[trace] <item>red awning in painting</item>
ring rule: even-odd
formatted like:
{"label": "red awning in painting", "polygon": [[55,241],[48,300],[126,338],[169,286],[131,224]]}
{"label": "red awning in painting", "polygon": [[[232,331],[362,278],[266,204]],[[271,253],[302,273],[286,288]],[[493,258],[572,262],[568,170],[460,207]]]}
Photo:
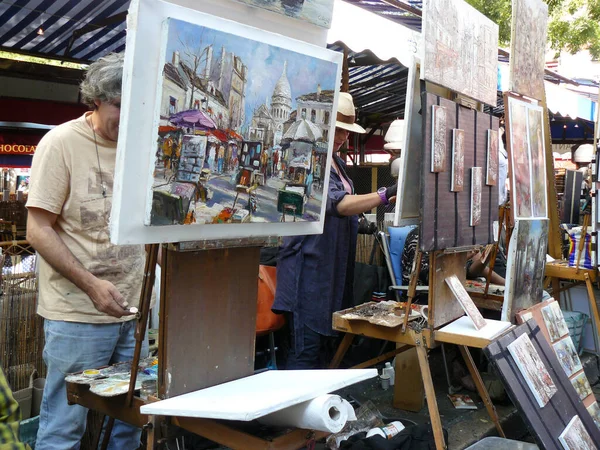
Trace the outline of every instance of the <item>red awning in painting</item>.
{"label": "red awning in painting", "polygon": [[212,135],[222,142],[227,142],[229,138],[228,137],[228,136],[224,131],[216,129],[217,130],[211,130],[207,132],[209,133],[207,134]]}
{"label": "red awning in painting", "polygon": [[241,140],[243,140],[243,137],[233,130],[229,129],[227,129],[226,132],[228,135],[230,139]]}

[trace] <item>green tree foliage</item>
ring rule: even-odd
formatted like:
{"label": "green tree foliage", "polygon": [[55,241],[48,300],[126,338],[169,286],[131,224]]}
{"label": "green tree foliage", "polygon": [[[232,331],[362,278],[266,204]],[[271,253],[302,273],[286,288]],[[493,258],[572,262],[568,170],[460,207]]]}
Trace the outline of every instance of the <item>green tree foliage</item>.
{"label": "green tree foliage", "polygon": [[[548,40],[551,48],[557,52],[566,51],[573,53],[586,49],[590,51],[592,58],[600,59],[600,0],[543,0],[548,4],[549,10]],[[465,0],[470,4],[499,25],[499,35],[500,45],[508,46],[510,42],[510,33],[512,8],[511,0]]]}

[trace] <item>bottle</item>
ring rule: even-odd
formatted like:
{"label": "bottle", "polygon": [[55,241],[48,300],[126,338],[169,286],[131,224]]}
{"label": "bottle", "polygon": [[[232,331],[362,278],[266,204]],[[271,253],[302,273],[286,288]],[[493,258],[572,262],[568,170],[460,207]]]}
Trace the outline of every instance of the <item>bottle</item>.
{"label": "bottle", "polygon": [[384,367],[382,371],[382,375],[389,375],[390,379],[390,386],[394,386],[395,378],[395,371],[394,367],[392,367],[390,362],[386,362]]}
{"label": "bottle", "polygon": [[390,439],[399,433],[404,429],[404,425],[399,421],[394,421],[383,427],[379,427],[371,429],[367,432],[366,437],[368,438],[372,436],[377,435],[384,437],[386,439]]}

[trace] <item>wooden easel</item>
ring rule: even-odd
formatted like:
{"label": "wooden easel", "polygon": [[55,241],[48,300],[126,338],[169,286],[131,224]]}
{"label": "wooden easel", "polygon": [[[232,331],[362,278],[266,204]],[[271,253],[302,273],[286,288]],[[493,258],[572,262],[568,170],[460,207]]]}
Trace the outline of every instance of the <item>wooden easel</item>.
{"label": "wooden easel", "polygon": [[[202,249],[201,245],[171,244],[162,248],[161,295],[160,313],[158,397],[148,401],[157,401],[254,374],[254,349],[256,318],[258,266],[261,242],[255,242],[249,247],[222,247],[227,244],[221,241],[218,248]],[[181,428],[233,449],[245,450],[280,449],[297,449],[328,434],[298,429],[272,439],[264,439],[239,430],[226,421],[181,417],[148,416],[140,413],[140,407],[146,403],[134,394],[135,370],[132,375],[128,394],[109,398],[91,394],[88,385],[67,383],[68,401],[96,410],[109,417],[146,429],[148,438],[147,449],[154,450],[161,440],[176,435]],[[158,245],[153,245],[148,253],[139,320],[136,330],[136,348],[132,367],[136,367],[139,360],[149,309]],[[109,443],[106,438],[103,449]]]}
{"label": "wooden easel", "polygon": [[[455,301],[444,280],[451,275],[457,275],[464,283],[465,273],[466,253],[458,253],[432,252],[429,271],[429,312],[428,327],[420,329],[411,327],[406,312],[410,311],[410,307],[416,291],[417,278],[421,265],[421,252],[417,250],[409,285],[409,297],[406,303],[404,326],[393,328],[382,326],[359,320],[348,320],[343,317],[345,311],[340,311],[333,314],[333,329],[346,333],[329,367],[337,368],[351,344],[355,335],[359,335],[396,342],[398,347],[396,351],[396,382],[394,386],[394,407],[412,411],[419,411],[423,405],[423,394],[425,392],[437,450],[446,449],[440,416],[426,350],[438,347],[442,343],[458,344],[461,353],[489,415],[501,437],[505,437],[497,413],[469,351],[468,347],[484,348],[491,340],[472,338],[438,331],[441,326],[463,315],[462,307]],[[363,368],[369,362],[359,365]]]}

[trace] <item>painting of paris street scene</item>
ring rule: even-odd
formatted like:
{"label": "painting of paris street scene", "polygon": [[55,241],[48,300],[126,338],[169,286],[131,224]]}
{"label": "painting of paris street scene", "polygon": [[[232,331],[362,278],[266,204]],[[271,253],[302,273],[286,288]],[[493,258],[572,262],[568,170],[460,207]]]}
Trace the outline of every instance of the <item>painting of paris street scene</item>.
{"label": "painting of paris street scene", "polygon": [[231,34],[169,18],[166,51],[163,73],[159,131],[153,177],[150,225],[256,223],[319,221],[321,216],[331,124],[338,67],[336,63]]}

